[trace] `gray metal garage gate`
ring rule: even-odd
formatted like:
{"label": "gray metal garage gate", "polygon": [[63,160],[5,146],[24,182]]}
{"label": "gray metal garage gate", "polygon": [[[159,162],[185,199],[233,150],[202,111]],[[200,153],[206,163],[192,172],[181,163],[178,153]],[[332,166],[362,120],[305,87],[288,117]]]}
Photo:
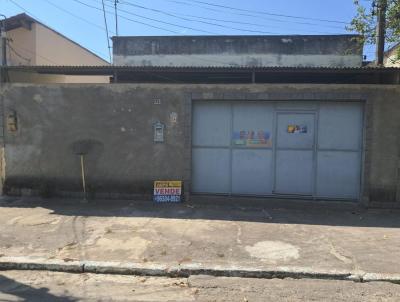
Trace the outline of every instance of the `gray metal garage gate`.
{"label": "gray metal garage gate", "polygon": [[360,191],[363,136],[363,104],[358,102],[274,102],[198,101],[193,103],[192,168],[192,192],[200,193],[250,195],[266,196],[271,195],[295,195],[319,198],[350,199],[359,199]]}

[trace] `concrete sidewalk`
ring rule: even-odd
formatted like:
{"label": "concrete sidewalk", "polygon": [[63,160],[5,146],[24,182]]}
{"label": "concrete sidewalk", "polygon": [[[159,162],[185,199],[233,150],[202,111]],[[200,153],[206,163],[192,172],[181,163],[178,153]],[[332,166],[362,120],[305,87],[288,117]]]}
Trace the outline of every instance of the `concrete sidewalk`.
{"label": "concrete sidewalk", "polygon": [[238,199],[233,200],[216,198],[189,204],[154,204],[150,202],[131,202],[101,201],[82,204],[77,200],[54,200],[3,198],[0,204],[0,262],[8,263],[12,258],[22,262],[38,260],[69,264],[80,263],[92,264],[96,262],[125,264],[134,263],[141,267],[150,267],[172,269],[176,268],[209,269],[226,269],[270,271],[278,270],[345,274],[367,276],[371,279],[386,275],[388,279],[400,273],[400,212],[395,210],[362,210],[351,204],[325,203],[294,201]]}

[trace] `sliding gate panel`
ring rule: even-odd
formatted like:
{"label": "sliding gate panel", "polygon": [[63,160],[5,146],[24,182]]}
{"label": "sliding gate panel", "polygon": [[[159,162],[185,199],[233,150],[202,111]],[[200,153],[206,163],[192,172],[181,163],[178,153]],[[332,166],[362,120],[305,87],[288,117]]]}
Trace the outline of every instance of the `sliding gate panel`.
{"label": "sliding gate panel", "polygon": [[206,148],[194,148],[192,152],[193,162],[193,175],[192,179],[193,183],[192,186],[193,192],[206,193],[218,193],[225,194],[230,193],[230,149]]}
{"label": "sliding gate panel", "polygon": [[228,148],[230,145],[231,119],[231,107],[229,103],[221,102],[196,102],[193,112],[193,132],[192,145],[195,147],[199,146],[204,147],[219,147]]}
{"label": "sliding gate panel", "polygon": [[192,170],[192,191],[199,193],[209,193],[257,195],[271,195],[273,180],[273,162],[272,141],[274,110],[273,104],[261,102],[224,102],[195,102],[193,108]]}
{"label": "sliding gate panel", "polygon": [[247,102],[245,103],[233,103],[232,111],[233,115],[232,132],[232,193],[238,194],[272,195],[273,174],[272,167],[273,167],[272,144],[273,123],[274,109],[273,104],[256,102]]}
{"label": "sliding gate panel", "polygon": [[317,182],[316,195],[320,197],[338,198],[359,199],[361,180],[362,134],[363,114],[362,104],[358,103],[350,103],[330,102],[320,104],[319,117],[318,142],[317,175],[316,184]]}
{"label": "sliding gate panel", "polygon": [[359,153],[355,152],[339,151],[318,151],[317,168],[317,197],[342,198],[357,199],[360,191],[360,161],[361,161]]}
{"label": "sliding gate panel", "polygon": [[231,107],[229,103],[223,102],[196,102],[193,109],[192,163],[192,191],[202,193],[230,193],[230,172],[231,168],[230,151],[231,115]]}

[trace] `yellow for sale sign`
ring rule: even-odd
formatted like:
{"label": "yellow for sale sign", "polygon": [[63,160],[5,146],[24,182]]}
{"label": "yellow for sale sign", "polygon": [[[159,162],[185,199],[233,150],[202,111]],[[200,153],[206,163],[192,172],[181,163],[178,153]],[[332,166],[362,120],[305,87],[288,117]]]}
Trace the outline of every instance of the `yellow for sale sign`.
{"label": "yellow for sale sign", "polygon": [[154,184],[153,200],[156,202],[179,202],[181,201],[182,189],[182,181],[155,181]]}

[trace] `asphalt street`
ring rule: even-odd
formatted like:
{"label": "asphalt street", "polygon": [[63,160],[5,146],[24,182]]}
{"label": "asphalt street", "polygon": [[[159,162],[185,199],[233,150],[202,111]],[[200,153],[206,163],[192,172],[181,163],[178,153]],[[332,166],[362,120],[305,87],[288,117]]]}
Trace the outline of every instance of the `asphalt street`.
{"label": "asphalt street", "polygon": [[367,301],[380,302],[395,302],[400,301],[400,285],[376,282],[370,283],[357,283],[350,281],[317,280],[307,279],[298,280],[288,279],[281,280],[253,279],[201,276],[195,276],[187,278],[174,278],[112,275],[92,274],[72,274],[55,272],[21,271],[2,271],[0,275],[0,301],[60,301],[64,302],[77,301],[174,301],[178,302],[189,301],[220,301],[257,302],[272,301],[279,302],[316,301],[363,302]]}

